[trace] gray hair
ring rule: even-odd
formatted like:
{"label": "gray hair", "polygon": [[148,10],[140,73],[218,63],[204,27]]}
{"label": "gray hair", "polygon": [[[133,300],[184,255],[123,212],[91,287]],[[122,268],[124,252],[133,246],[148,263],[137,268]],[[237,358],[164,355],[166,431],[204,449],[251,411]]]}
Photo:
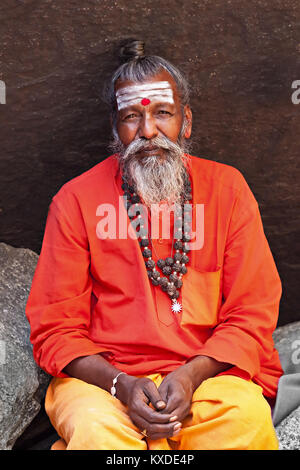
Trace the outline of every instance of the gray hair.
{"label": "gray hair", "polygon": [[116,121],[117,115],[115,95],[115,83],[119,80],[138,82],[142,82],[158,73],[164,69],[172,76],[176,84],[178,93],[180,97],[182,109],[185,105],[189,104],[190,95],[188,82],[182,73],[173,65],[168,61],[161,57],[154,55],[145,55],[144,50],[145,42],[137,40],[128,40],[121,46],[119,56],[122,63],[114,73],[104,92],[104,100],[109,104],[111,111],[113,127],[114,133],[116,129]]}

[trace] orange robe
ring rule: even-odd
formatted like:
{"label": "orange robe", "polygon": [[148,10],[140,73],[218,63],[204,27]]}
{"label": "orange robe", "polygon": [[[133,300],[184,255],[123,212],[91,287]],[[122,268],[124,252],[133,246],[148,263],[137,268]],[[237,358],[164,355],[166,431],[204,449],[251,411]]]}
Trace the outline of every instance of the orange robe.
{"label": "orange robe", "polygon": [[[278,353],[274,348],[272,334],[277,324],[281,285],[274,261],[263,230],[258,204],[240,172],[230,166],[200,158],[190,157],[189,168],[193,192],[193,205],[202,204],[204,208],[204,242],[202,247],[189,253],[188,273],[184,275],[180,298],[183,308],[181,313],[172,313],[168,295],[149,282],[142,253],[137,239],[124,236],[124,220],[129,223],[124,206],[120,204],[119,197],[123,194],[117,158],[112,156],[65,184],[54,197],[50,206],[42,248],[27,304],[26,314],[30,322],[34,357],[40,367],[54,377],[68,377],[62,371],[67,364],[77,357],[100,353],[117,368],[132,375],[163,374],[170,372],[197,355],[206,355],[234,366],[224,373],[249,379],[261,386],[266,397],[275,398],[278,380],[282,373]],[[117,238],[100,239],[97,228],[103,219],[99,208],[103,204],[110,204],[115,208]],[[171,240],[154,240],[153,258],[171,256]]]}

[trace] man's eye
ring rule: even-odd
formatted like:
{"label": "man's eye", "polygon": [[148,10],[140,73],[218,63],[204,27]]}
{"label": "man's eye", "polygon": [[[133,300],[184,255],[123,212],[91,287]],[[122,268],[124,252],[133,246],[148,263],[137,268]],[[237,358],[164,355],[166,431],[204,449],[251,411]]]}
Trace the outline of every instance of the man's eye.
{"label": "man's eye", "polygon": [[128,120],[132,119],[136,117],[136,114],[133,113],[128,115],[124,118],[124,120]]}
{"label": "man's eye", "polygon": [[159,110],[158,113],[159,114],[171,115],[171,113],[165,110]]}

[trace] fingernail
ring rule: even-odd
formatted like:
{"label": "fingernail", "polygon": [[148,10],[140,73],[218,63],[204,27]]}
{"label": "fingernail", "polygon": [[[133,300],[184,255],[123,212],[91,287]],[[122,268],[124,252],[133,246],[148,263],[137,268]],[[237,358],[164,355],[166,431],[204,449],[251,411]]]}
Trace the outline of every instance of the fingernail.
{"label": "fingernail", "polygon": [[177,423],[174,427],[174,429],[173,427],[174,431],[181,429],[181,425],[182,427],[181,423]]}
{"label": "fingernail", "polygon": [[161,401],[158,401],[156,404],[157,407],[160,407],[165,406],[165,402]]}
{"label": "fingernail", "polygon": [[177,416],[172,416],[169,420],[169,422],[172,422],[177,420]]}
{"label": "fingernail", "polygon": [[178,429],[173,432],[173,436],[178,435],[181,430],[181,429],[182,428]]}

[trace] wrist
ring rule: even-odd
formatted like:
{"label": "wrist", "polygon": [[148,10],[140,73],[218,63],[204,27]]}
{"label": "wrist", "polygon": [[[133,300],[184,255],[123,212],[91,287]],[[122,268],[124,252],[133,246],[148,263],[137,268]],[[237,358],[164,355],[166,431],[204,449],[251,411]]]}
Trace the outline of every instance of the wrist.
{"label": "wrist", "polygon": [[204,380],[215,376],[233,366],[228,363],[223,363],[218,361],[211,357],[207,356],[197,356],[184,365],[188,367],[188,372],[193,384],[194,390],[196,390]]}
{"label": "wrist", "polygon": [[182,367],[184,367],[192,385],[193,392],[196,390],[202,381],[200,377],[201,373],[201,361],[197,360],[198,361],[194,360],[199,358],[196,358],[191,361],[187,363]]}
{"label": "wrist", "polygon": [[116,386],[116,398],[117,398],[126,405],[128,404],[128,400],[131,388],[137,379],[136,377],[129,375],[125,373],[126,374],[121,374],[118,378],[118,380]]}

